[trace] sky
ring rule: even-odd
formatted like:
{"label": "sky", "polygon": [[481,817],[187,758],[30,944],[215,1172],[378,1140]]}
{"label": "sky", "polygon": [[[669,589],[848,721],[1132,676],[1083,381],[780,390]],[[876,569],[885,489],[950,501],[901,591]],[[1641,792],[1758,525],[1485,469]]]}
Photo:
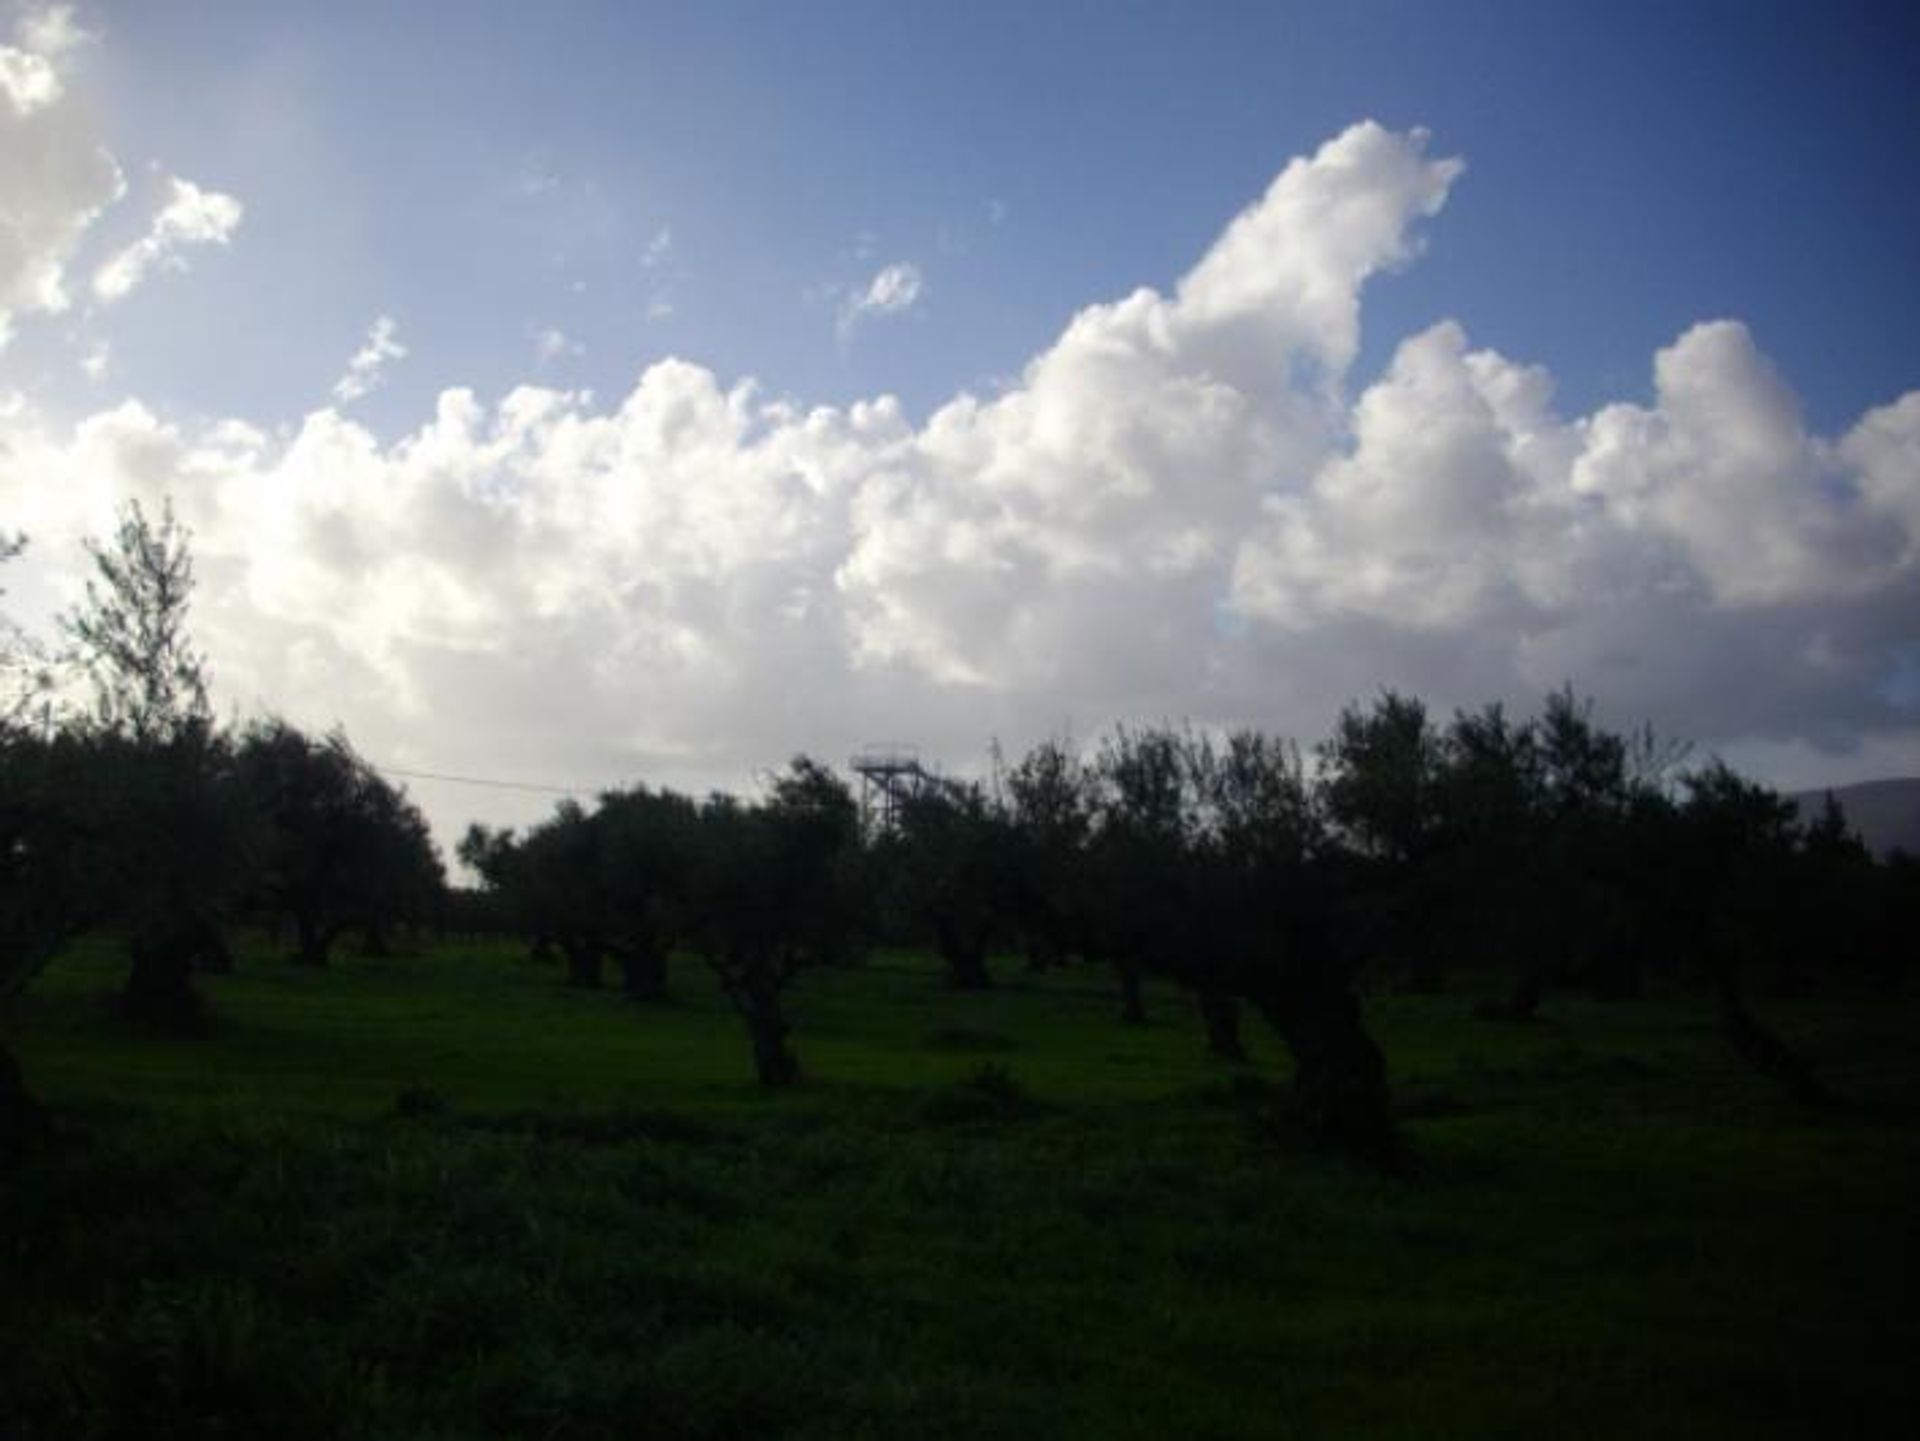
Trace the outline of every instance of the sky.
{"label": "sky", "polygon": [[[1314,743],[1343,704],[1397,687],[1447,712],[1497,699],[1524,710],[1569,682],[1617,726],[1646,724],[1789,788],[1920,773],[1920,56],[1912,7],[1852,4],[588,4],[0,4],[0,527],[31,542],[0,574],[6,614],[47,636],[121,503],[170,500],[195,537],[198,634],[224,710],[341,727],[381,765],[589,790],[631,782],[743,788],[798,749],[838,759],[868,740],[905,741],[957,772],[1051,734],[1090,738],[1117,720],[1260,726]],[[471,820],[526,822],[551,795],[410,780],[445,841]]]}

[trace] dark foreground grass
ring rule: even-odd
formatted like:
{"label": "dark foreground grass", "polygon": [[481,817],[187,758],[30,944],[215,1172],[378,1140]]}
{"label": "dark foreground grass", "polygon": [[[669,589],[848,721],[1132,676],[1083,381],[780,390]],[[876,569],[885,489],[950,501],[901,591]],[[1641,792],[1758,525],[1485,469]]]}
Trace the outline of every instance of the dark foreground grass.
{"label": "dark foreground grass", "polygon": [[0,1434],[9,1437],[1490,1437],[1909,1436],[1913,1427],[1914,1200],[1920,1168],[1913,1005],[1806,1003],[1772,1012],[1868,1108],[1831,1120],[1795,1113],[1736,1067],[1692,1002],[1563,1006],[1539,1027],[1473,1021],[1468,998],[1386,998],[1373,1006],[1425,1172],[1412,1184],[1366,1177],[1304,1150],[1286,1120],[1283,1067],[1263,1036],[1245,1073],[1213,1066],[1177,997],[1154,994],[1154,1025],[1123,1030],[1099,975],[1071,971],[986,996],[950,995],[915,957],[803,978],[795,1011],[807,1086],[787,1097],[755,1092],[738,1028],[691,967],[678,1005],[648,1010],[559,989],[552,974],[485,951],[343,965],[317,976],[257,954],[209,985],[221,1024],[204,1042],[161,1042],[120,1031],[100,1006],[118,961],[94,951],[70,958],[16,1009],[8,1033],[65,1131],[60,1148],[0,1194]]}

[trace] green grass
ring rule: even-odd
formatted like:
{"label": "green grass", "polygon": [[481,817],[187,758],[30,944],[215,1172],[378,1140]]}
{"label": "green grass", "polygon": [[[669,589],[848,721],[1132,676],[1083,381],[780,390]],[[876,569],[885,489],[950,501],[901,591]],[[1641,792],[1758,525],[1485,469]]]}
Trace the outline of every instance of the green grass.
{"label": "green grass", "polygon": [[1474,1021],[1470,995],[1370,1002],[1424,1173],[1410,1184],[1363,1175],[1305,1149],[1286,1120],[1283,1058],[1249,1021],[1254,1064],[1238,1074],[1204,1057],[1198,1020],[1174,992],[1149,994],[1150,1026],[1125,1029],[1103,974],[1072,969],[971,996],[947,992],[924,957],[885,954],[863,969],[806,974],[793,992],[796,1042],[809,1083],[788,1095],[753,1088],[741,1029],[695,965],[679,969],[677,1003],[652,1009],[562,988],[555,973],[484,948],[302,971],[260,952],[206,984],[219,1024],[205,1041],[166,1041],[127,1032],[106,1011],[121,960],[100,946],[64,958],[15,1008],[6,1031],[36,1089],[60,1114],[64,1143],[0,1194],[0,1437],[318,1436],[1893,1437],[1912,1431],[1913,1196],[1920,1193],[1920,1008],[1910,1001],[1773,1003],[1767,1013],[1868,1108],[1833,1120],[1797,1113],[1731,1059],[1704,1007],[1683,997],[1612,1006],[1563,1000],[1535,1027]]}

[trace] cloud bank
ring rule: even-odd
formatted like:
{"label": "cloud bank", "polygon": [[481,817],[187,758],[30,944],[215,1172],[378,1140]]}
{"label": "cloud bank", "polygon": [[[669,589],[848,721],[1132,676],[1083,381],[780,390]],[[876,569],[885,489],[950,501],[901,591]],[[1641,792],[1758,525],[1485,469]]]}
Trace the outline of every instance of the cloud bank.
{"label": "cloud bank", "polygon": [[0,43],[0,201],[0,346],[10,337],[17,315],[60,312],[69,308],[68,267],[83,237],[102,212],[124,194],[125,180],[115,159],[96,141],[88,116],[70,97],[66,71],[70,55],[85,41],[63,9],[26,15],[17,24],[13,43]]}
{"label": "cloud bank", "polygon": [[[12,43],[0,43],[0,348],[6,345],[20,316],[66,312],[73,302],[68,283],[80,250],[101,215],[125,196],[128,187],[120,165],[98,139],[89,110],[71,88],[75,58],[92,38],[74,23],[70,7],[54,6],[20,11]],[[187,251],[197,246],[227,245],[244,214],[237,198],[171,175],[144,234],[100,263],[92,275],[91,293],[102,305],[121,300],[155,271],[185,269]]]}
{"label": "cloud bank", "polygon": [[[388,443],[329,407],[278,437],[237,420],[187,427],[130,402],[63,427],[18,397],[0,409],[0,519],[36,537],[18,589],[55,601],[80,535],[105,531],[117,501],[170,494],[195,535],[203,586],[197,620],[229,702],[277,708],[310,725],[344,721],[367,752],[396,766],[602,784],[633,778],[735,785],[801,746],[836,757],[871,737],[900,737],[966,765],[997,735],[1016,746],[1069,725],[1082,736],[1117,718],[1258,724],[1316,740],[1342,702],[1394,684],[1446,706],[1503,697],[1527,706],[1564,680],[1601,697],[1608,715],[1715,745],[1862,746],[1920,769],[1920,695],[1900,682],[1920,654],[1920,391],[1869,412],[1840,437],[1808,434],[1791,391],[1738,322],[1697,324],[1653,358],[1651,400],[1561,416],[1544,371],[1479,348],[1451,321],[1404,339],[1384,375],[1350,395],[1367,279],[1412,261],[1463,170],[1424,136],[1361,123],[1287,166],[1174,287],[1089,306],[998,395],[958,396],[918,424],[891,398],[810,410],[676,358],[653,365],[611,406],[576,392],[524,385],[493,404],[451,388],[420,427]],[[500,802],[422,787],[444,833]]]}

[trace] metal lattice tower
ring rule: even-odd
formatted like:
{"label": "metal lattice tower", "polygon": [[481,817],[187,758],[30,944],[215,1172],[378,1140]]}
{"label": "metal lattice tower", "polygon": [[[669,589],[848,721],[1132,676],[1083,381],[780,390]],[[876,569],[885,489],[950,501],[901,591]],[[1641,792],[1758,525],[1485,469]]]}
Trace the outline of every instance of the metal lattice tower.
{"label": "metal lattice tower", "polygon": [[938,782],[936,777],[922,766],[916,747],[890,742],[868,744],[850,758],[849,767],[861,776],[861,808],[863,819],[869,826],[873,825],[877,806],[879,828],[891,831],[897,823],[899,809],[905,801]]}

